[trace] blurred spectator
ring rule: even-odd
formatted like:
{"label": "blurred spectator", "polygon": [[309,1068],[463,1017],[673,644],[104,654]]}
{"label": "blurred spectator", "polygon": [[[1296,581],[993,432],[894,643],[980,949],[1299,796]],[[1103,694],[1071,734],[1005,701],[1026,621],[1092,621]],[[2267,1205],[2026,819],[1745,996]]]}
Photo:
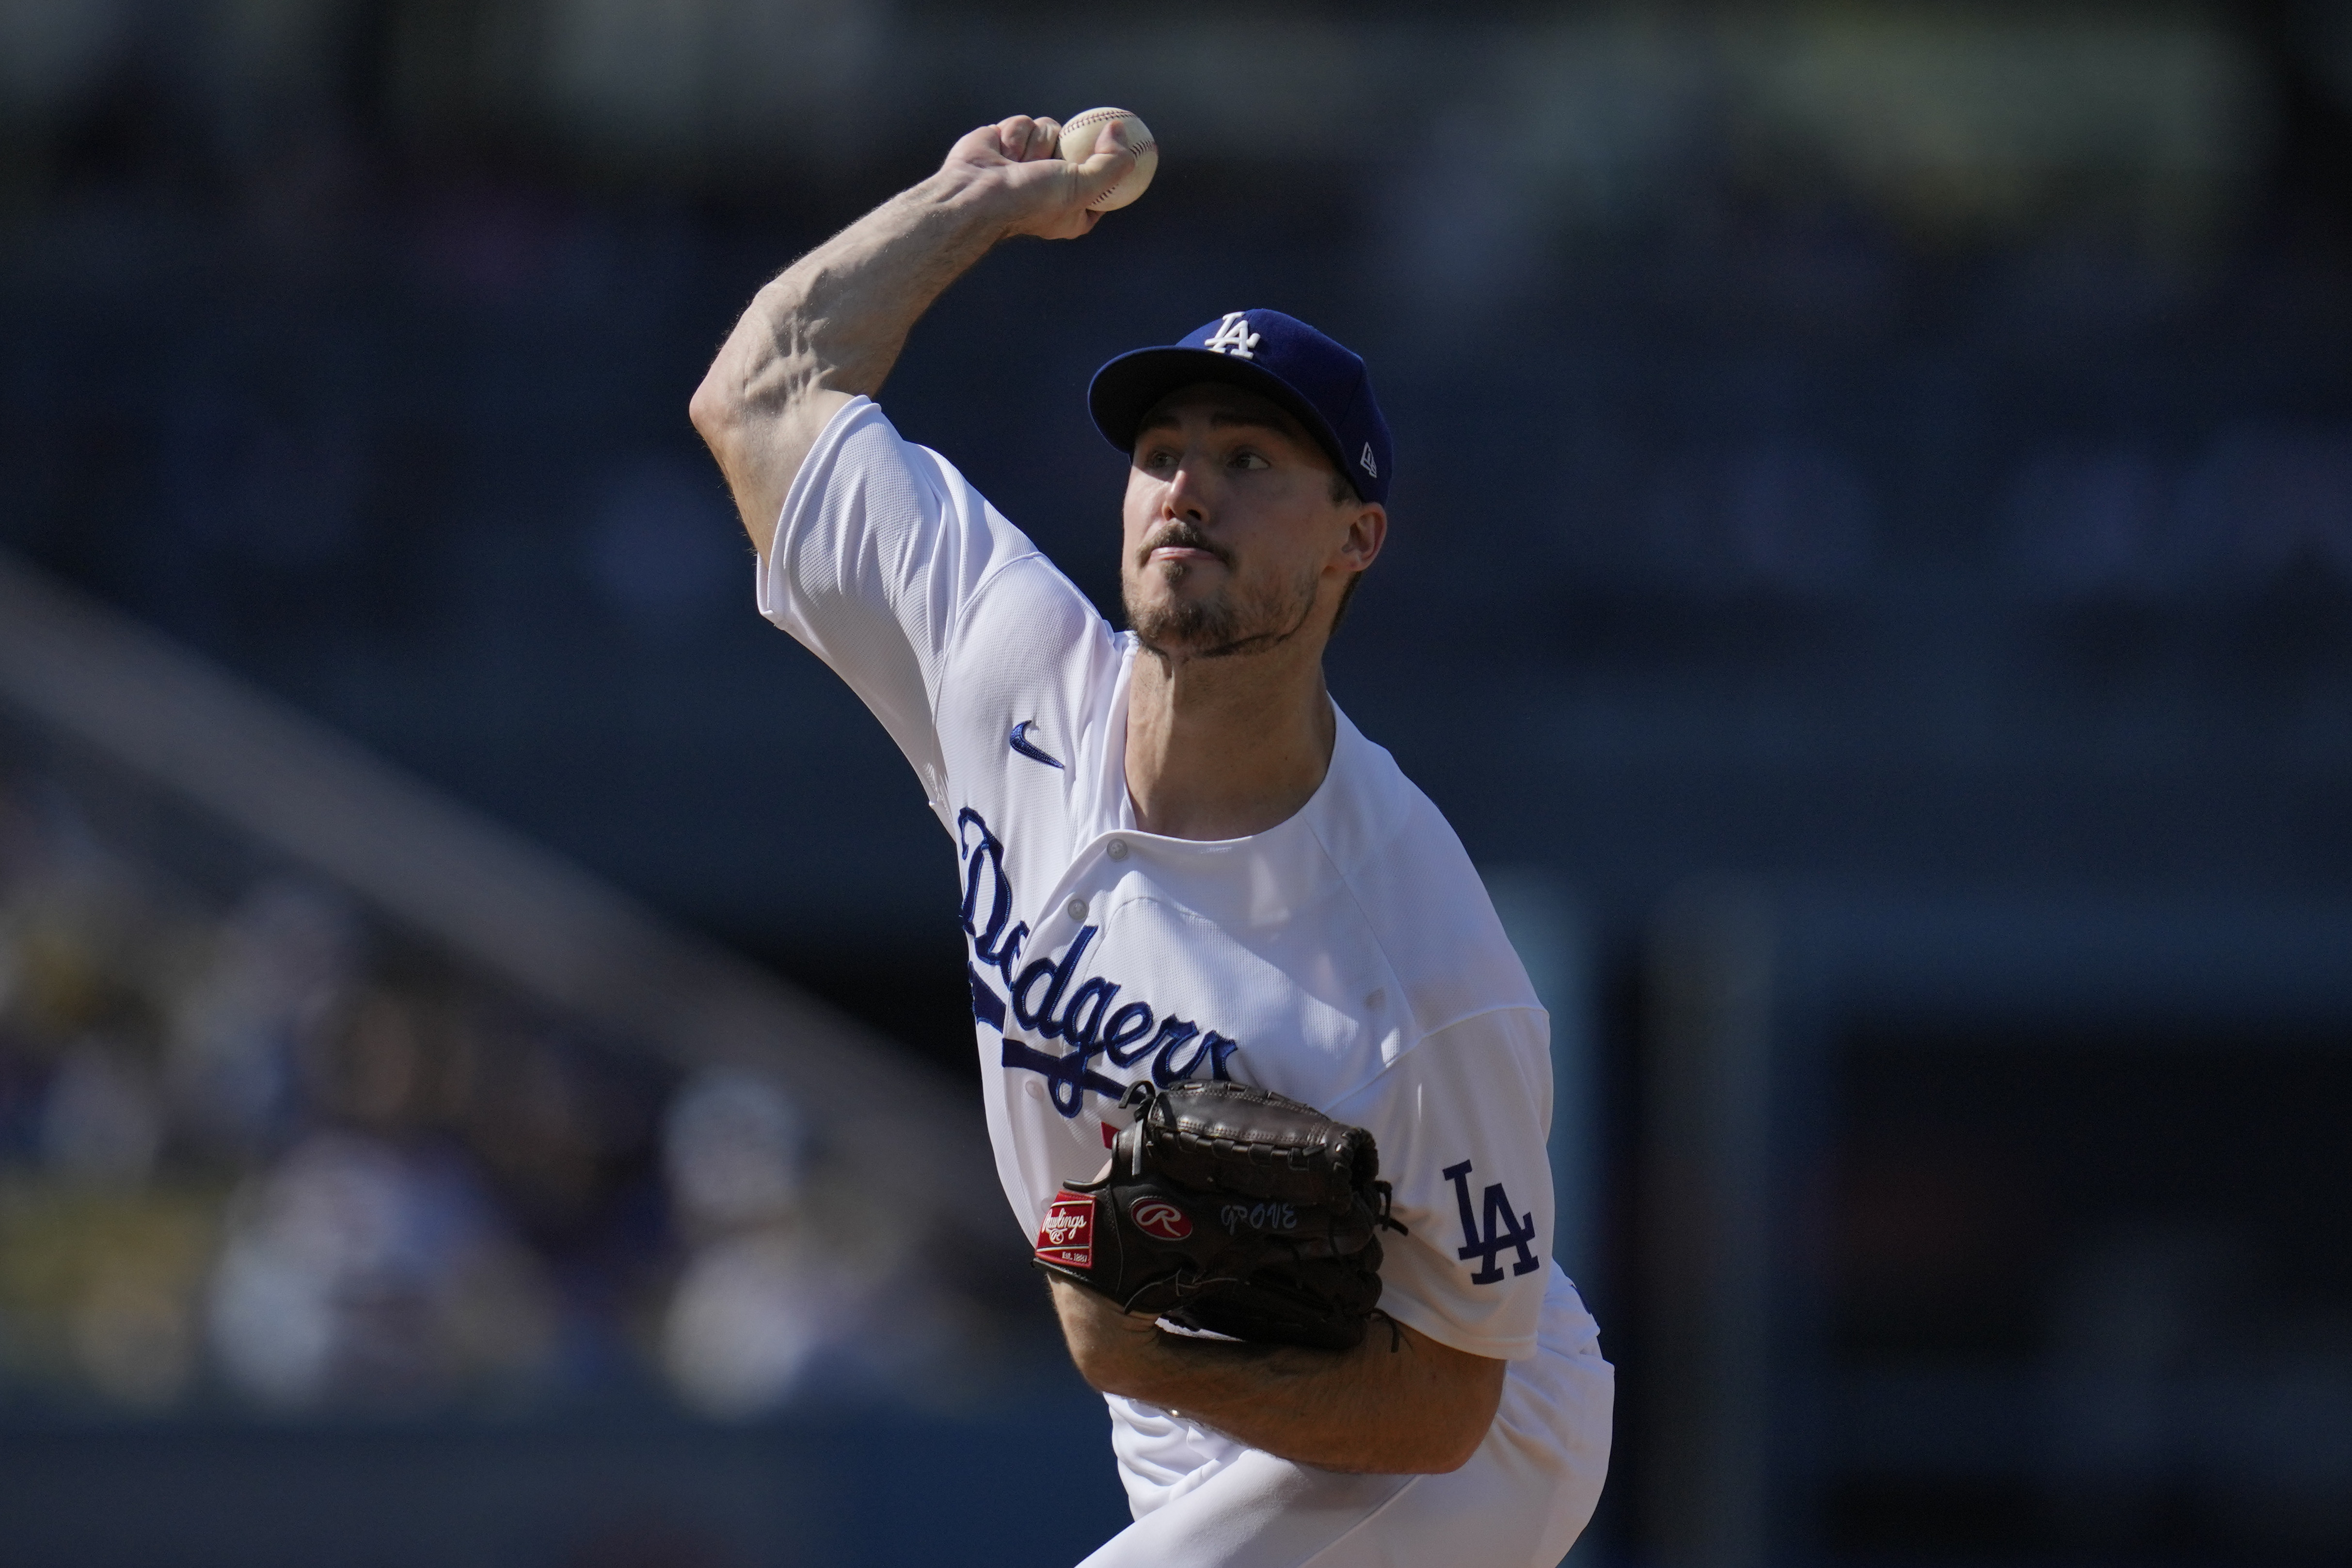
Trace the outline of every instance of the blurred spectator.
{"label": "blurred spectator", "polygon": [[796,1217],[803,1186],[806,1136],[801,1114],[787,1093],[768,1076],[747,1069],[719,1066],[692,1075],[672,1098],[663,1124],[663,1156],[674,1199],[690,1233],[699,1235],[790,1221]]}
{"label": "blurred spectator", "polygon": [[[772,1078],[745,1066],[680,1074],[500,993],[449,956],[402,945],[331,888],[268,875],[215,903],[171,872],[173,835],[121,840],[95,829],[59,779],[0,774],[0,1389],[161,1412],[215,1390],[272,1410],[436,1409],[621,1391],[665,1377],[691,1408],[729,1418],[769,1413],[803,1394],[822,1365],[869,1386],[910,1375],[957,1312],[905,1252],[906,1230],[867,1212],[854,1187],[830,1176],[802,1111]],[[840,1353],[874,1326],[875,1294],[885,1282],[900,1305],[890,1355]]]}
{"label": "blurred spectator", "polygon": [[245,1183],[229,1208],[226,1238],[209,1292],[211,1336],[231,1383],[266,1404],[296,1407],[353,1400],[413,1406],[434,1404],[457,1391],[523,1382],[546,1367],[554,1330],[541,1266],[517,1245],[474,1182],[454,1159],[403,1152],[364,1136],[325,1132],[307,1138],[272,1169]]}
{"label": "blurred spectator", "polygon": [[2221,589],[2259,589],[2303,572],[2352,585],[2352,433],[2245,422],[2221,432],[2187,464],[2166,464],[2145,444],[2055,450],[2029,461],[2012,485],[2009,504],[2011,557],[2031,589],[2063,597],[2173,598]]}
{"label": "blurred spectator", "polygon": [[331,898],[314,889],[274,883],[257,889],[214,935],[202,968],[174,1000],[169,1052],[175,1088],[196,1134],[229,1149],[266,1149],[284,1140],[299,1113],[297,1074],[299,1059],[336,1020],[355,962],[350,915]]}
{"label": "blurred spectator", "polygon": [[71,1047],[54,1070],[43,1110],[41,1128],[42,1153],[47,1168],[65,1180],[136,1186],[149,1176],[162,1145],[163,1108],[150,1074],[123,1049],[92,1036]]}
{"label": "blurred spectator", "polygon": [[758,1072],[723,1066],[697,1073],[674,1096],[664,1124],[664,1155],[673,1200],[693,1248],[665,1318],[664,1364],[681,1396],[695,1407],[718,1417],[744,1417],[773,1410],[794,1394],[826,1348],[870,1333],[877,1291],[904,1261],[905,1227],[860,1211],[853,1194],[827,1194],[812,1215],[806,1183],[807,1138],[800,1113],[780,1086]]}

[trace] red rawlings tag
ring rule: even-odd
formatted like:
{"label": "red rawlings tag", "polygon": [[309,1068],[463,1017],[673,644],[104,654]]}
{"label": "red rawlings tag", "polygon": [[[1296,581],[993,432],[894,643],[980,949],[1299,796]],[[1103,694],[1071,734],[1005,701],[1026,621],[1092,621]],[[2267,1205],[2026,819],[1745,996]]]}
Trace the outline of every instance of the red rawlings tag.
{"label": "red rawlings tag", "polygon": [[1130,1217],[1137,1227],[1147,1234],[1164,1240],[1180,1241],[1189,1237],[1192,1228],[1189,1219],[1178,1206],[1164,1199],[1153,1197],[1139,1197],[1130,1206]]}
{"label": "red rawlings tag", "polygon": [[1090,1196],[1063,1192],[1055,1198],[1045,1217],[1034,1246],[1037,1259],[1076,1269],[1091,1269],[1095,1199]]}

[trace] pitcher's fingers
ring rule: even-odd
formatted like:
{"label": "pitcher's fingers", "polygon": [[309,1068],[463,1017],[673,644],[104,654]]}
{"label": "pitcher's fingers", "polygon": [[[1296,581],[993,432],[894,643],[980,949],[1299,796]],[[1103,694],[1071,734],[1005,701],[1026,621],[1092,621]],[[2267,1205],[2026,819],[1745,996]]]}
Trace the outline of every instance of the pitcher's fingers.
{"label": "pitcher's fingers", "polygon": [[1108,122],[1097,137],[1092,153],[1076,166],[1083,185],[1096,196],[1108,190],[1132,171],[1137,157],[1131,148],[1128,122],[1120,120]]}
{"label": "pitcher's fingers", "polygon": [[1012,116],[999,122],[997,126],[999,150],[1003,156],[1013,162],[1024,162],[1032,156],[1029,149],[1034,139],[1037,122],[1029,116]]}

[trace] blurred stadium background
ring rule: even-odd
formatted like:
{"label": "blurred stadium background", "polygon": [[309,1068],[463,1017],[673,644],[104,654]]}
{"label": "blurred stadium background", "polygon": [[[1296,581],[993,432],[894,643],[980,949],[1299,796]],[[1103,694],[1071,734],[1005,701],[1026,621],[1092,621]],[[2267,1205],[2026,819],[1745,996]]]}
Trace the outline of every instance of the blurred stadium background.
{"label": "blurred stadium background", "polygon": [[847,694],[751,611],[750,556],[683,412],[708,354],[761,280],[993,117],[1124,103],[1154,125],[1166,158],[1152,195],[1080,246],[1001,250],[920,328],[887,401],[1108,604],[1118,458],[1087,424],[1080,389],[1101,359],[1244,304],[1288,308],[1367,352],[1399,433],[1398,533],[1334,652],[1335,695],[1441,804],[1482,866],[1555,1015],[1561,1256],[1596,1305],[1623,1379],[1617,1469],[1579,1563],[2316,1563],[2352,1552],[2352,7],[2314,4],[1205,5],[1096,16],[1018,0],[0,0],[0,1559],[14,1563],[711,1564],[1073,1561],[1121,1518],[1099,1409],[1066,1370],[986,1166],[947,861],[900,759]]}

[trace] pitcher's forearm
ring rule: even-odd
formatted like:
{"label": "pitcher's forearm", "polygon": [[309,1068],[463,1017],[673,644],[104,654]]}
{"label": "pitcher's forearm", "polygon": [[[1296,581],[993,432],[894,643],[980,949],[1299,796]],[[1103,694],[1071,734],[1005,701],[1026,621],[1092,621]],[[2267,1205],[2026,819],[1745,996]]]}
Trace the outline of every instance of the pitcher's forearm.
{"label": "pitcher's forearm", "polygon": [[1503,1369],[1456,1364],[1455,1354],[1406,1330],[1393,1343],[1384,1324],[1377,1324],[1366,1343],[1350,1352],[1232,1346],[1160,1335],[1162,1362],[1143,1380],[1149,1390],[1133,1396],[1184,1413],[1252,1447],[1318,1468],[1354,1472],[1421,1473],[1449,1471],[1465,1462],[1482,1441],[1499,1399]]}
{"label": "pitcher's forearm", "polygon": [[1505,1363],[1455,1350],[1402,1325],[1376,1320],[1363,1343],[1348,1352],[1224,1343],[1171,1335],[1068,1281],[1055,1279],[1052,1292],[1070,1351],[1082,1375],[1097,1389],[1169,1408],[1255,1448],[1299,1463],[1344,1472],[1440,1473],[1460,1468],[1483,1442],[1498,1407],[1507,1369]]}
{"label": "pitcher's forearm", "polygon": [[753,417],[772,413],[814,389],[869,397],[879,391],[914,325],[944,290],[1008,233],[1002,197],[992,203],[971,179],[940,172],[893,198],[797,261],[761,289],[719,353],[704,384],[720,408]]}
{"label": "pitcher's forearm", "polygon": [[689,415],[719,460],[755,546],[764,552],[786,493],[825,423],[847,398],[878,392],[914,325],[945,288],[1003,238],[1018,233],[1063,239],[1087,234],[1099,217],[1087,204],[1133,167],[1122,136],[1110,136],[1080,165],[1056,156],[1060,128],[1051,120],[1017,117],[972,131],[954,144],[940,172],[874,210],[793,264],[761,290],[720,350],[689,403]]}
{"label": "pitcher's forearm", "polygon": [[941,172],[893,198],[799,260],[761,288],[719,351],[690,404],[690,413],[725,473],[756,546],[763,549],[786,491],[826,422],[847,397],[877,394],[914,325],[941,293],[1006,234],[1003,218],[971,183]]}

